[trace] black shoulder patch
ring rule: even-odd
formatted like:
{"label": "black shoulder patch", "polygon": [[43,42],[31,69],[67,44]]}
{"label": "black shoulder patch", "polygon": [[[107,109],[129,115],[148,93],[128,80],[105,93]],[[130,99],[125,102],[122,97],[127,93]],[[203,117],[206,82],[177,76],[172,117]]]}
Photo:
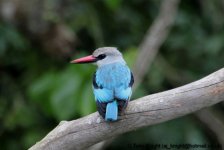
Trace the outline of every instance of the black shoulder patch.
{"label": "black shoulder patch", "polygon": [[132,87],[134,83],[134,77],[131,71],[131,79],[129,85],[129,87]]}
{"label": "black shoulder patch", "polygon": [[98,85],[96,82],[96,71],[93,76],[93,83],[92,83],[94,88],[97,89],[102,89],[103,87]]}
{"label": "black shoulder patch", "polygon": [[102,103],[97,100],[96,102],[97,106],[97,109],[100,115],[104,118],[105,118],[106,109],[107,103]]}

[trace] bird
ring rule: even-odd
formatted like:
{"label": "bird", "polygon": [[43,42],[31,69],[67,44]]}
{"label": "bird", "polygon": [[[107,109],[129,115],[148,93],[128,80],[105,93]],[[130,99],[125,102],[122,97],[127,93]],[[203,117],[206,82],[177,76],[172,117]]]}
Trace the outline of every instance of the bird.
{"label": "bird", "polygon": [[77,64],[92,63],[97,65],[97,69],[93,76],[92,85],[98,112],[106,121],[111,122],[117,121],[119,116],[123,113],[129,102],[132,94],[132,87],[134,83],[134,79],[133,74],[127,65],[123,57],[121,52],[115,47],[103,47],[95,50],[91,55],[77,59],[71,61],[71,63]]}

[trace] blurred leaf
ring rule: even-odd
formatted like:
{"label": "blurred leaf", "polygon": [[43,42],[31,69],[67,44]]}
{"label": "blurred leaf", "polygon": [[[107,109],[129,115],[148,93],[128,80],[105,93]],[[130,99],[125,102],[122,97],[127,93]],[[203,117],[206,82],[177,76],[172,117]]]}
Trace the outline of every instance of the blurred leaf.
{"label": "blurred leaf", "polygon": [[[0,55],[1,57],[5,54],[7,45],[5,39],[2,37],[0,37]],[[0,33],[1,35],[1,30]]]}
{"label": "blurred leaf", "polygon": [[5,116],[4,117],[6,110],[7,106],[7,102],[5,98],[4,100],[1,96],[0,99],[0,119],[4,118]]}
{"label": "blurred leaf", "polygon": [[111,9],[111,10],[115,10],[120,7],[120,6],[122,2],[122,0],[104,0],[105,3],[107,7]]}
{"label": "blurred leaf", "polygon": [[124,58],[127,63],[127,64],[130,68],[134,67],[134,62],[135,64],[136,58],[138,53],[136,52],[138,52],[137,49],[138,48],[132,47],[128,49],[126,49],[128,50],[124,52],[123,55]]}
{"label": "blurred leaf", "polygon": [[56,79],[56,83],[57,83],[55,88],[56,88],[52,93],[51,97],[50,98],[51,104],[56,118],[59,120],[71,118],[75,113],[77,108],[77,106],[75,103],[75,98],[77,98],[80,96],[76,96],[80,93],[77,93],[77,90],[80,86],[81,81],[77,74],[73,74],[73,73],[67,70],[61,74]]}
{"label": "blurred leaf", "polygon": [[49,115],[50,115],[54,112],[52,112],[52,107],[50,101],[49,103],[50,96],[53,91],[55,88],[56,77],[55,73],[51,72],[48,72],[41,77],[32,83],[31,82],[30,86],[28,90],[28,93],[30,97],[30,99],[36,102],[41,105],[41,108]]}
{"label": "blurred leaf", "polygon": [[45,134],[48,132],[46,131],[42,131],[44,130],[39,129],[39,127],[36,128],[27,130],[27,132],[26,130],[22,139],[22,141],[24,145],[24,146],[26,149],[30,148],[33,144],[40,140],[41,140],[42,137],[46,135]]}
{"label": "blurred leaf", "polygon": [[4,53],[7,49],[12,48],[20,51],[24,50],[28,43],[28,42],[17,29],[10,25],[8,25],[0,24],[0,56],[4,54]]}
{"label": "blurred leaf", "polygon": [[221,34],[216,36],[212,36],[206,40],[208,41],[206,42],[204,47],[207,53],[212,55],[216,55],[222,50],[223,50],[224,47],[223,42],[224,34]]}
{"label": "blurred leaf", "polygon": [[85,82],[86,85],[85,86],[83,89],[82,93],[82,97],[79,99],[80,103],[80,112],[82,116],[88,115],[89,114],[95,111],[96,111],[96,105],[95,100],[93,95],[92,84],[89,79],[88,82]]}
{"label": "blurred leaf", "polygon": [[21,100],[17,99],[14,102],[12,109],[10,112],[11,113],[5,114],[5,120],[4,124],[8,129],[12,130],[17,127],[19,126],[22,127],[27,127],[34,123],[35,122],[34,113],[28,108],[27,107]]}

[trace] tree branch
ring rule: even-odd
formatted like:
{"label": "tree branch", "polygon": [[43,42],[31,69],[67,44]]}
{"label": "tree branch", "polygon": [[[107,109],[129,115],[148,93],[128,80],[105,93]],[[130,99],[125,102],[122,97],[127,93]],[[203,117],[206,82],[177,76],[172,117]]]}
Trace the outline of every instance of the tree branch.
{"label": "tree branch", "polygon": [[30,150],[40,150],[38,149],[47,150],[51,149],[58,150],[62,150],[83,149],[103,140],[110,138],[129,131],[135,130],[142,127],[154,124],[159,123],[179,117],[193,112],[212,105],[224,100],[224,68],[202,79],[187,85],[171,90],[151,95],[146,96],[130,102],[126,110],[125,114],[121,117],[119,121],[111,123],[106,122],[100,117],[98,113],[94,113],[82,118],[76,120],[70,121],[63,121],[43,139],[30,148]]}
{"label": "tree branch", "polygon": [[134,89],[138,86],[149,69],[160,47],[166,39],[173,24],[178,10],[178,5],[180,1],[181,0],[171,0],[165,1],[167,0],[163,1],[162,1],[159,14],[158,16],[148,30],[141,44],[140,45],[139,50],[140,52],[137,58],[133,72],[135,77],[135,80]]}

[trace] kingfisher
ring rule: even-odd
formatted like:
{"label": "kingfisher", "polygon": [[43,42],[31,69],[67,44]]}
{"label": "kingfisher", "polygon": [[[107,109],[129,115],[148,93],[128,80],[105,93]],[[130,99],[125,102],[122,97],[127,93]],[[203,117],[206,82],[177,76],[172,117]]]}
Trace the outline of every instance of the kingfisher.
{"label": "kingfisher", "polygon": [[93,80],[92,85],[98,112],[106,121],[117,121],[119,116],[120,116],[127,106],[129,101],[132,94],[132,86],[134,82],[134,78],[132,73],[128,66],[123,58],[122,54],[114,47],[103,47],[95,50],[92,55],[73,60],[71,63],[79,64],[88,63],[92,63],[97,65],[98,67],[96,71],[93,75]]}

